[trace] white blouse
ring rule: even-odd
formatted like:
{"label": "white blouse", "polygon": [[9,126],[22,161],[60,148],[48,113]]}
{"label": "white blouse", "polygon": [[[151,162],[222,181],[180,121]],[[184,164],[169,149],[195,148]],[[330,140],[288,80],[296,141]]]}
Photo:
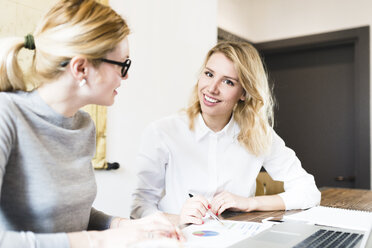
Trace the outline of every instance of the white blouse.
{"label": "white blouse", "polygon": [[201,115],[195,119],[195,131],[189,129],[187,115],[181,114],[155,121],[145,129],[136,163],[138,179],[138,185],[132,196],[132,205],[131,218],[140,218],[159,210],[166,213],[179,214],[184,203],[189,197],[189,193],[202,195],[210,200],[215,195],[223,191],[227,191],[240,196],[250,197],[255,195],[256,185],[256,179],[262,165],[274,180],[283,181],[285,192],[279,194],[283,200],[287,210],[294,209],[305,209],[319,204],[321,195],[315,184],[314,177],[306,172],[301,165],[293,150],[285,146],[284,141],[272,130],[273,142],[269,153],[261,156],[256,156],[252,154],[238,142],[237,137],[240,130],[238,124],[232,119],[220,132],[214,132],[207,127]]}

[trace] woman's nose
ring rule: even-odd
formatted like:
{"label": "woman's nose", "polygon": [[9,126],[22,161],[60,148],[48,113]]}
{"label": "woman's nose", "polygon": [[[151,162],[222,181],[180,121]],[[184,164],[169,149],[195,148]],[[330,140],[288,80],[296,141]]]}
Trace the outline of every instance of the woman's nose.
{"label": "woman's nose", "polygon": [[214,94],[218,94],[219,90],[218,88],[219,84],[219,81],[218,80],[214,80],[213,83],[212,81],[208,87],[208,92]]}

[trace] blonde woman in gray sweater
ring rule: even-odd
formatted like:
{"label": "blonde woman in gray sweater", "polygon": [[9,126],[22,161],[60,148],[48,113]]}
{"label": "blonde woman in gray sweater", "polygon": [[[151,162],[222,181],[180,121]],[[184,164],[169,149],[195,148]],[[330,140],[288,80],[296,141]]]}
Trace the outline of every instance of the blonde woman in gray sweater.
{"label": "blonde woman in gray sweater", "polygon": [[[24,38],[13,37],[1,39],[0,62],[0,222],[0,247],[49,247],[58,248],[77,247],[81,248],[116,247],[126,247],[136,242],[150,238],[169,237],[182,240],[179,230],[160,214],[134,221],[107,215],[94,209],[92,205],[96,195],[96,184],[91,164],[91,160],[95,151],[95,127],[89,115],[79,109],[87,104],[112,105],[121,81],[127,79],[130,63],[127,37],[129,29],[125,21],[109,7],[101,5],[93,0],[62,0],[55,5],[42,20],[33,35],[28,35]],[[25,82],[22,71],[17,62],[17,53],[23,48],[33,50],[34,54],[30,78]],[[28,91],[30,81],[35,82],[34,90]]]}

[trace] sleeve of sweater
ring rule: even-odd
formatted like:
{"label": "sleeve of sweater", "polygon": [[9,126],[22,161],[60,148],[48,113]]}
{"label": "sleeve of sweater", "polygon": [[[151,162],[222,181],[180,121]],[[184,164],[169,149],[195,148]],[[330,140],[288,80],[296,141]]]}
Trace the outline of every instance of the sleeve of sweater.
{"label": "sleeve of sweater", "polygon": [[91,211],[89,223],[88,228],[88,230],[105,230],[110,228],[111,222],[113,218],[112,216],[107,215],[104,213],[95,209],[96,208],[92,208]]}
{"label": "sleeve of sweater", "polygon": [[[18,248],[47,248],[51,247],[58,248],[66,248],[70,247],[68,238],[65,233],[45,234],[36,234],[32,232],[19,232],[3,230],[0,230],[0,248],[5,248],[9,247]],[[3,177],[4,177],[9,156],[10,156],[16,135],[16,122],[17,118],[12,110],[12,104],[5,94],[0,94],[0,195],[3,182]]]}
{"label": "sleeve of sweater", "polygon": [[10,247],[15,248],[51,248],[49,247],[58,248],[70,248],[69,240],[66,233],[41,234],[36,234],[32,232],[22,232],[6,231],[0,230],[0,248],[6,248]]}

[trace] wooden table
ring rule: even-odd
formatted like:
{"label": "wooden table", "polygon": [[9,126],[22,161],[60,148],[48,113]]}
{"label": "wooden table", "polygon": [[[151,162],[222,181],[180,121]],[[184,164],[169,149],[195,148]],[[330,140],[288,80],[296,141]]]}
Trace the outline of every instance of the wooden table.
{"label": "wooden table", "polygon": [[[369,211],[372,211],[372,191],[370,190],[351,189],[339,188],[322,188],[321,191],[322,196],[321,201],[321,206],[325,206],[341,208],[350,209]],[[289,211],[277,211],[255,212],[246,213],[238,212],[226,212],[221,215],[222,219],[259,222],[268,217],[276,217],[281,218],[285,215],[289,215],[303,210],[291,210]]]}
{"label": "wooden table", "polygon": [[340,208],[359,210],[366,211],[372,211],[372,191],[370,190],[351,189],[335,188],[326,188],[323,190],[321,190],[322,195],[321,204],[323,206],[335,207]]}

